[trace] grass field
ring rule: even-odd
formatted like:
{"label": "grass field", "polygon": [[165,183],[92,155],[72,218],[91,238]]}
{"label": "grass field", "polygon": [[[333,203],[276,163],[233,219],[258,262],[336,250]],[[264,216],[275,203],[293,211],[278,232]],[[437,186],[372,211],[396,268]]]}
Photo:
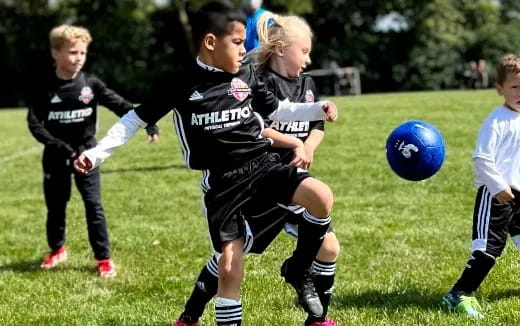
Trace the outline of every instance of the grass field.
{"label": "grass field", "polygon": [[[469,254],[474,193],[471,157],[478,129],[485,116],[502,100],[492,90],[386,94],[334,98],[340,110],[340,121],[326,126],[326,137],[316,156],[311,171],[331,186],[335,194],[333,221],[342,249],[337,266],[337,281],[330,314],[341,325],[474,325],[474,321],[440,310],[439,301],[459,275]],[[41,272],[38,265],[47,250],[44,227],[45,213],[41,182],[41,147],[27,131],[24,109],[0,110],[0,272],[0,325],[169,325],[180,313],[198,272],[210,255],[206,226],[201,210],[200,172],[186,170],[174,134],[170,115],[160,122],[162,133],[160,143],[147,145],[144,131],[136,136],[102,166],[103,199],[110,230],[114,257],[120,275],[112,281],[95,277],[92,254],[87,239],[82,203],[75,189],[68,208],[67,245],[69,249],[69,261],[55,270]],[[296,305],[294,292],[279,278],[279,265],[292,252],[294,241],[282,233],[264,255],[246,257],[246,279],[243,286],[244,324],[250,326],[284,325],[291,326],[303,325],[304,312]],[[390,131],[402,121],[420,118],[440,128],[447,145],[446,161],[438,174],[426,181],[410,182],[400,179],[390,171],[385,158],[385,140]],[[478,294],[487,317],[477,325],[520,325],[520,288],[518,251],[509,246]],[[116,119],[114,115],[102,109],[99,138]],[[211,303],[201,321],[201,325],[215,325]],[[151,245],[157,239],[160,245]]]}

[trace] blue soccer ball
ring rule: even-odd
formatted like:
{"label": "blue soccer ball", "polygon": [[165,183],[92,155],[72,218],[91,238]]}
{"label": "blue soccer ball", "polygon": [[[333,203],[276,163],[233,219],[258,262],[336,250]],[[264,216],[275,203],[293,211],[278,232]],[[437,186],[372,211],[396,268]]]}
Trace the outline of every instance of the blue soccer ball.
{"label": "blue soccer ball", "polygon": [[445,144],[442,136],[438,130],[431,124],[417,120],[411,120],[400,125],[392,131],[387,140],[386,145],[386,155],[389,165],[396,174],[405,179],[413,181],[417,181],[426,179],[434,175],[441,167],[444,161],[445,155]]}

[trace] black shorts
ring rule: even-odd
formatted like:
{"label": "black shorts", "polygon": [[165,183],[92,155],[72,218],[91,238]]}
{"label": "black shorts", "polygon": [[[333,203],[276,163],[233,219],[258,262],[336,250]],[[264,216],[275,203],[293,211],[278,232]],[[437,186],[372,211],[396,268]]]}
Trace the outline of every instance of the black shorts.
{"label": "black shorts", "polygon": [[500,204],[496,198],[492,197],[486,186],[481,186],[478,190],[476,197],[473,217],[472,248],[472,252],[478,250],[485,252],[495,257],[500,256],[506,244],[508,234],[512,236],[520,234],[520,192],[513,189],[514,199],[511,203]]}
{"label": "black shorts", "polygon": [[282,164],[278,155],[273,153],[266,153],[256,158],[251,160],[240,167],[227,172],[207,172],[204,179],[204,206],[212,244],[215,251],[220,252],[222,243],[244,237],[247,249],[252,245],[251,237],[246,237],[248,229],[248,220],[253,225],[259,224],[252,219],[260,218],[263,226],[267,228],[272,224],[267,219],[273,218],[272,222],[276,224],[280,217],[276,214],[263,215],[258,213],[267,212],[278,204],[289,205],[297,188],[302,181],[312,175],[307,171],[293,166]]}

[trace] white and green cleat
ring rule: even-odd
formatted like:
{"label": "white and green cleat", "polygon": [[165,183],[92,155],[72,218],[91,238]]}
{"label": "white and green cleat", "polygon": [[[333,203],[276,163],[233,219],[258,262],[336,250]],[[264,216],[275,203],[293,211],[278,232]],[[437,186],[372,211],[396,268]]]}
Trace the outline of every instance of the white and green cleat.
{"label": "white and green cleat", "polygon": [[462,291],[451,291],[442,296],[442,305],[446,307],[449,311],[464,314],[472,318],[479,319],[484,318],[484,315],[480,312],[481,308],[477,300],[473,295],[466,293]]}

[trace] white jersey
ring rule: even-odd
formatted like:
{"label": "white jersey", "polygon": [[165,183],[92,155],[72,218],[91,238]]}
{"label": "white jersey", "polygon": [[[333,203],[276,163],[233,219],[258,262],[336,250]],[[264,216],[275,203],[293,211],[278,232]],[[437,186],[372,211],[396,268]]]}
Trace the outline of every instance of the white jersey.
{"label": "white jersey", "polygon": [[475,182],[477,186],[486,185],[493,196],[505,189],[509,186],[520,191],[520,113],[512,110],[504,106],[500,106],[493,111],[487,118],[482,125],[480,129],[475,150],[473,156],[476,178]]}

